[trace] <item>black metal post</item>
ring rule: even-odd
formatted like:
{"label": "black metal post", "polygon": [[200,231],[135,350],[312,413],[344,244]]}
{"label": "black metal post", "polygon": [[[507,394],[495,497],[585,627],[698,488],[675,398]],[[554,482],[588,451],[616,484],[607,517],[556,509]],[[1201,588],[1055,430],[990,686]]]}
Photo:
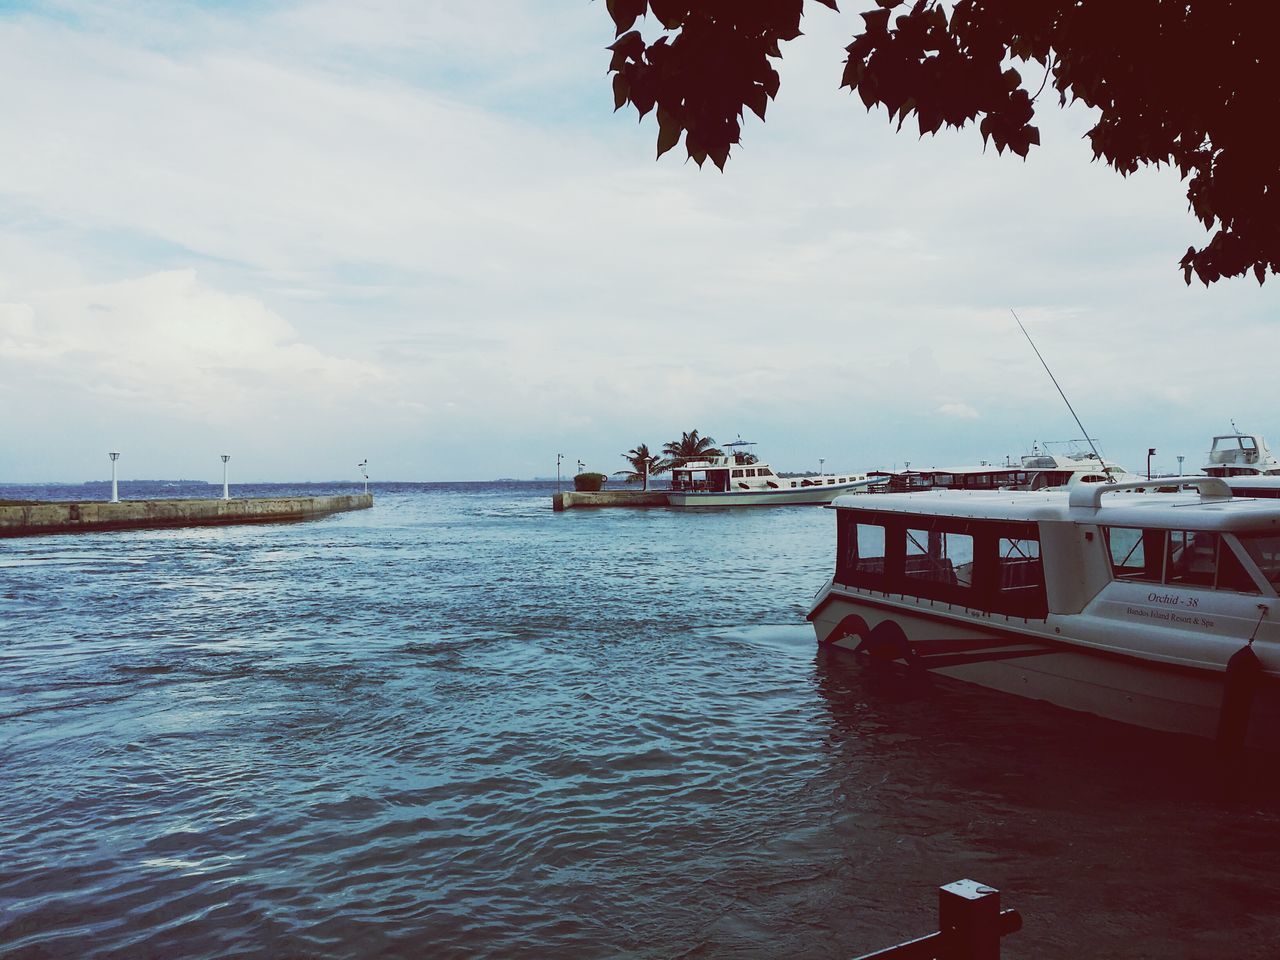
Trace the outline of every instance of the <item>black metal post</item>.
{"label": "black metal post", "polygon": [[1010,909],[1001,910],[999,890],[966,878],[939,888],[939,931],[919,938],[861,956],[857,960],[999,960],[1001,936],[1021,930],[1022,921],[1018,911]]}

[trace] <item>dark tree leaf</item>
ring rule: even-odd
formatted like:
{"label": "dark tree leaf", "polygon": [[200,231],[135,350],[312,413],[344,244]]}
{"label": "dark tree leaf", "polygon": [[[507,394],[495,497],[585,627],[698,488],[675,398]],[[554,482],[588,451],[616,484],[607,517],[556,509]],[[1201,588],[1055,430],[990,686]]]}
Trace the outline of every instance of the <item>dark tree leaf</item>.
{"label": "dark tree leaf", "polygon": [[657,142],[657,156],[660,157],[678,143],[683,128],[675,116],[659,105],[658,114],[659,132]]}
{"label": "dark tree leaf", "polygon": [[[1146,165],[1171,164],[1186,182],[1190,210],[1214,235],[1202,249],[1191,248],[1179,262],[1188,284],[1193,273],[1204,283],[1252,272],[1259,281],[1280,270],[1280,159],[1259,133],[1280,113],[1280,64],[1275,39],[1280,33],[1280,2],[1273,0],[932,0],[863,0],[862,29],[849,43],[841,80],[870,109],[881,106],[897,127],[913,115],[921,134],[975,123],[983,144],[1024,157],[1041,142],[1033,111],[1040,92],[1052,86],[1061,105],[1080,100],[1100,115],[1088,135],[1094,155],[1125,176]],[[633,103],[641,117],[659,105],[659,155],[671,148],[683,132],[689,156],[701,165],[709,156],[721,169],[740,138],[739,119],[747,108],[762,117],[780,82],[772,61],[780,57],[780,44],[798,35],[804,0],[607,0],[620,39],[610,47],[615,103]],[[632,26],[647,10],[668,32],[647,46]],[[835,0],[815,0],[833,11]],[[1036,65],[1025,72],[1010,63]]]}
{"label": "dark tree leaf", "polygon": [[607,0],[606,5],[609,13],[613,19],[616,27],[616,34],[620,35],[631,29],[636,19],[641,17],[645,14],[647,7],[647,0]]}

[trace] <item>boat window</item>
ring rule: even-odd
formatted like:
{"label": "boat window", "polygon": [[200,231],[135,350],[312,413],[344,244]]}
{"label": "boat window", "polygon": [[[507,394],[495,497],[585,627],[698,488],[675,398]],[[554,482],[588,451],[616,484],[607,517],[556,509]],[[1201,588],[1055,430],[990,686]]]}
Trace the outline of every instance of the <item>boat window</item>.
{"label": "boat window", "polygon": [[972,536],[964,533],[910,529],[906,530],[906,559],[904,572],[907,578],[968,587],[972,585],[974,551]]}
{"label": "boat window", "polygon": [[1260,593],[1259,588],[1253,577],[1224,537],[1219,547],[1219,551],[1216,586],[1219,589],[1245,593]]}
{"label": "boat window", "polygon": [[[1110,551],[1113,575],[1116,579],[1161,582],[1161,537],[1164,531],[1119,527],[1104,527],[1103,531]],[[1151,561],[1148,565],[1148,556]]]}
{"label": "boat window", "polygon": [[789,485],[793,488],[797,487],[797,482],[795,481],[791,481]]}
{"label": "boat window", "polygon": [[1168,531],[1166,539],[1165,582],[1171,584],[1183,583],[1189,585],[1213,587],[1217,565],[1218,539],[1216,534],[1206,532],[1184,531]]}
{"label": "boat window", "polygon": [[827,480],[827,484],[833,484],[835,483],[835,479],[833,478]]}
{"label": "boat window", "polygon": [[738,478],[744,476],[744,471],[741,469],[735,469],[731,471],[734,478]]}
{"label": "boat window", "polygon": [[[1258,593],[1257,583],[1219,533],[1203,531],[1119,528],[1103,528],[1112,559],[1113,575],[1120,580],[1160,583],[1252,593]],[[1280,572],[1280,558],[1276,568]]]}
{"label": "boat window", "polygon": [[1000,537],[997,546],[997,607],[1000,611],[1014,614],[1044,616],[1046,609],[1046,589],[1039,540],[1031,537]]}
{"label": "boat window", "polygon": [[837,538],[837,562],[836,579],[840,582],[854,586],[878,588],[885,583],[887,548],[891,538],[883,522],[869,522],[878,519],[860,511],[856,513],[843,511],[838,515]]}
{"label": "boat window", "polygon": [[855,574],[883,575],[886,550],[885,527],[873,524],[856,524],[855,551],[851,568]]}
{"label": "boat window", "polygon": [[1266,578],[1273,586],[1280,587],[1280,535],[1268,534],[1239,534],[1239,540]]}
{"label": "boat window", "polygon": [[922,598],[1010,616],[1042,619],[1048,610],[1037,529],[1035,523],[886,514],[858,509],[839,511],[837,581],[851,586]]}

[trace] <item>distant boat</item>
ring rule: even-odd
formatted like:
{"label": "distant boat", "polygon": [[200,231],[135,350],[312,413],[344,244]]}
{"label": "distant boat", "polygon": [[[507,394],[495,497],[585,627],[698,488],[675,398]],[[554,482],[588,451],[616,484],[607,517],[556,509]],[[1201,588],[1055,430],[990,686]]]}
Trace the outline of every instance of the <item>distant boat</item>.
{"label": "distant boat", "polygon": [[872,474],[882,476],[886,482],[877,491],[889,493],[918,492],[936,489],[961,490],[1036,490],[1073,487],[1079,484],[1114,482],[1139,478],[1121,466],[1089,452],[1053,453],[1035,446],[1032,453],[1022,456],[1016,465],[1010,462],[969,466],[919,469],[892,473],[881,471]]}
{"label": "distant boat", "polygon": [[1280,461],[1271,453],[1265,439],[1259,435],[1237,433],[1214,436],[1204,469],[1206,474],[1224,479],[1237,497],[1280,498]]}
{"label": "distant boat", "polygon": [[864,491],[868,487],[885,482],[884,478],[861,473],[837,473],[795,477],[784,477],[774,472],[768,463],[759,460],[745,448],[756,445],[749,441],[738,440],[725,445],[728,454],[683,463],[671,469],[671,487],[667,496],[669,505],[676,507],[823,504],[829,503],[837,496]]}

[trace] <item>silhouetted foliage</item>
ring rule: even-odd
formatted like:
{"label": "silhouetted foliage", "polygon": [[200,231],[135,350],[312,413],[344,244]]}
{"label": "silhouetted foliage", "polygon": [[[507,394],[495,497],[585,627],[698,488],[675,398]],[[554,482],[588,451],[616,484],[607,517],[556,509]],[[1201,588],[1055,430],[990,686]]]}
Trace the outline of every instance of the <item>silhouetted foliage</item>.
{"label": "silhouetted foliage", "polygon": [[[669,462],[651,454],[647,445],[643,443],[621,455],[631,466],[631,470],[616,471],[614,475],[622,475],[626,483],[642,482],[644,491],[648,489],[648,478],[665,472],[672,466]],[[647,472],[644,466],[648,463]]]}
{"label": "silhouetted foliage", "polygon": [[[1061,103],[1079,100],[1102,114],[1088,135],[1095,155],[1126,176],[1145,164],[1174,164],[1187,182],[1191,212],[1214,234],[1201,250],[1190,246],[1180,262],[1187,284],[1193,273],[1206,285],[1222,277],[1280,272],[1280,152],[1264,144],[1280,111],[1279,2],[1275,0],[959,0],[945,4],[936,0],[864,0],[863,27],[848,47],[842,85],[857,93],[868,109],[882,105],[899,128],[912,115],[921,134],[977,122],[983,141],[1025,157],[1040,137],[1033,122],[1036,98],[1050,85]],[[630,102],[642,117],[657,108],[659,157],[684,138],[688,156],[700,165],[709,157],[722,170],[732,147],[739,142],[745,108],[764,119],[768,101],[776,97],[781,80],[770,60],[781,58],[780,43],[799,36],[804,0],[607,0],[617,31],[610,64],[616,109]],[[648,43],[633,25],[650,13],[664,34]],[[1026,82],[1013,61],[1034,71]],[[835,0],[810,0],[835,10]]]}
{"label": "silhouetted foliage", "polygon": [[723,452],[714,446],[715,440],[707,436],[701,436],[698,429],[682,433],[681,439],[672,441],[664,445],[663,452],[671,458],[673,466],[678,466],[687,461],[723,456]]}

